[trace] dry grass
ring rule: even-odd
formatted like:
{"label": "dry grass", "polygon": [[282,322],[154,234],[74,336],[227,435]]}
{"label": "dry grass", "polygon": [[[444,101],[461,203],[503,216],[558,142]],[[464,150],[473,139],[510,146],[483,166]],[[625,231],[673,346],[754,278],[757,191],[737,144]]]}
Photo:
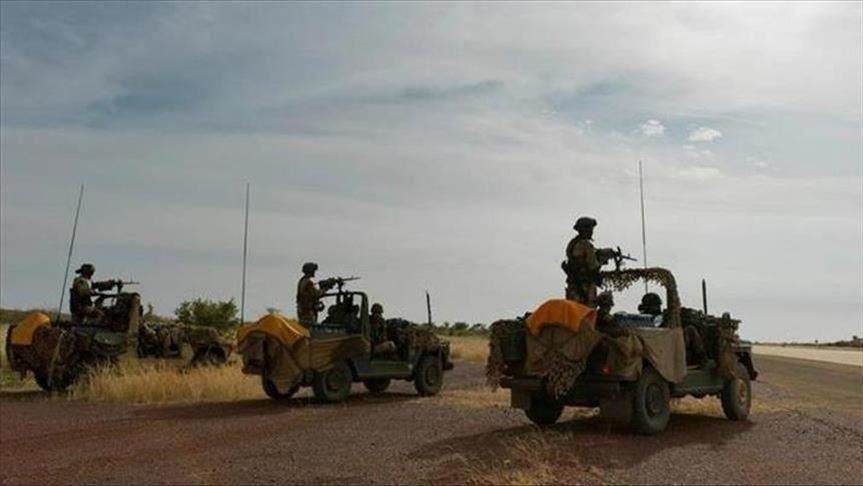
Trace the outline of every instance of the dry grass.
{"label": "dry grass", "polygon": [[453,360],[465,361],[474,363],[485,364],[487,359],[489,348],[489,341],[488,337],[482,336],[441,336],[441,338],[450,342],[451,348],[451,356]]}
{"label": "dry grass", "polygon": [[502,451],[496,455],[494,459],[486,461],[476,458],[470,460],[464,459],[464,463],[469,475],[468,482],[473,484],[494,485],[522,485],[600,483],[605,481],[599,468],[583,465],[567,446],[577,440],[572,434],[537,430],[526,434],[504,440]]}
{"label": "dry grass", "polygon": [[200,402],[229,401],[264,397],[258,377],[241,374],[238,363],[219,367],[199,367],[187,369],[179,368],[176,364],[164,361],[131,359],[123,362],[118,367],[93,370],[88,379],[75,386],[69,394],[70,398],[88,401],[121,403],[150,404],[184,402]]}
{"label": "dry grass", "polygon": [[469,408],[493,408],[508,409],[510,405],[510,395],[508,391],[500,389],[492,391],[486,387],[474,388],[447,390],[440,396],[440,400],[445,404]]}

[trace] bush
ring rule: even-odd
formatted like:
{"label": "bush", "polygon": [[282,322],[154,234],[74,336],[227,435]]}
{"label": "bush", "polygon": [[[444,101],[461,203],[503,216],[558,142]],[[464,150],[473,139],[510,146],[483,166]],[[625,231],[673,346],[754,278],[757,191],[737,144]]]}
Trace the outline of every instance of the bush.
{"label": "bush", "polygon": [[183,301],[175,311],[176,318],[181,323],[214,328],[219,331],[227,331],[235,328],[238,324],[238,309],[233,299],[226,301],[212,301],[208,299],[198,298],[191,301]]}

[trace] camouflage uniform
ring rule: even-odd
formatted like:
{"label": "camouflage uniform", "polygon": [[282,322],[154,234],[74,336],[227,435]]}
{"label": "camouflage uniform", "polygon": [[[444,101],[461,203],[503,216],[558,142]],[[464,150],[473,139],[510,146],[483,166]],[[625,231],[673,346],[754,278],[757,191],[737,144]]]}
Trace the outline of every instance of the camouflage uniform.
{"label": "camouflage uniform", "polygon": [[370,335],[372,346],[373,354],[386,354],[396,351],[396,347],[394,342],[388,339],[385,319],[383,317],[383,309],[380,304],[376,303],[371,306],[370,325]]}
{"label": "camouflage uniform", "polygon": [[597,286],[601,283],[600,272],[602,265],[606,263],[612,250],[608,249],[597,250],[592,243],[593,228],[598,224],[595,219],[587,217],[580,217],[573,227],[579,234],[568,243],[566,250],[566,260],[563,264],[563,268],[567,275],[566,298],[590,306],[594,306],[597,295]]}
{"label": "camouflage uniform", "polygon": [[567,277],[566,298],[587,305],[594,305],[597,294],[597,286],[599,282],[599,270],[601,266],[596,255],[596,250],[590,239],[577,236],[571,240],[567,247],[566,254],[571,270]]}
{"label": "camouflage uniform", "polygon": [[318,264],[311,262],[303,263],[302,269],[303,275],[298,282],[296,298],[297,308],[297,314],[299,322],[306,327],[310,327],[318,323],[319,300],[324,294],[328,287],[332,287],[332,284],[323,285],[319,287],[313,280],[315,273],[318,268]]}

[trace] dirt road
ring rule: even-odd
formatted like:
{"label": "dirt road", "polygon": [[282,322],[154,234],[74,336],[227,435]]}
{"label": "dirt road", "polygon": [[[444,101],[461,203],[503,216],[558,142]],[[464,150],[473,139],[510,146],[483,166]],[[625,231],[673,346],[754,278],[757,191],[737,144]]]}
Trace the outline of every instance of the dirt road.
{"label": "dirt road", "polygon": [[215,404],[149,407],[92,404],[46,399],[38,394],[3,394],[0,398],[0,480],[3,484],[88,483],[345,483],[368,482],[395,483],[489,481],[687,483],[725,483],[862,484],[863,478],[863,373],[859,367],[759,356],[755,362],[763,374],[754,386],[755,400],[751,422],[737,423],[723,419],[716,399],[689,400],[676,404],[669,430],[659,437],[640,437],[610,426],[594,416],[569,412],[562,423],[542,432],[530,425],[521,412],[508,409],[504,392],[492,394],[483,387],[481,367],[462,363],[449,376],[447,392],[437,398],[418,399],[409,385],[401,384],[382,397],[369,396],[360,389],[345,405],[322,406],[300,397],[281,404],[267,399]]}

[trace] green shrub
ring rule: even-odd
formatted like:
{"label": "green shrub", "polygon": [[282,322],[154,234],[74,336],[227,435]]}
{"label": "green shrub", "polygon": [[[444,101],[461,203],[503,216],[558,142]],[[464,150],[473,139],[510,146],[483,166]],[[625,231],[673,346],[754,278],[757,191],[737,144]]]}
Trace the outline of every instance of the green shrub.
{"label": "green shrub", "polygon": [[238,324],[238,309],[233,299],[226,301],[212,301],[208,299],[200,298],[182,302],[174,312],[178,321],[181,323],[214,328],[219,331],[227,331],[235,328]]}

